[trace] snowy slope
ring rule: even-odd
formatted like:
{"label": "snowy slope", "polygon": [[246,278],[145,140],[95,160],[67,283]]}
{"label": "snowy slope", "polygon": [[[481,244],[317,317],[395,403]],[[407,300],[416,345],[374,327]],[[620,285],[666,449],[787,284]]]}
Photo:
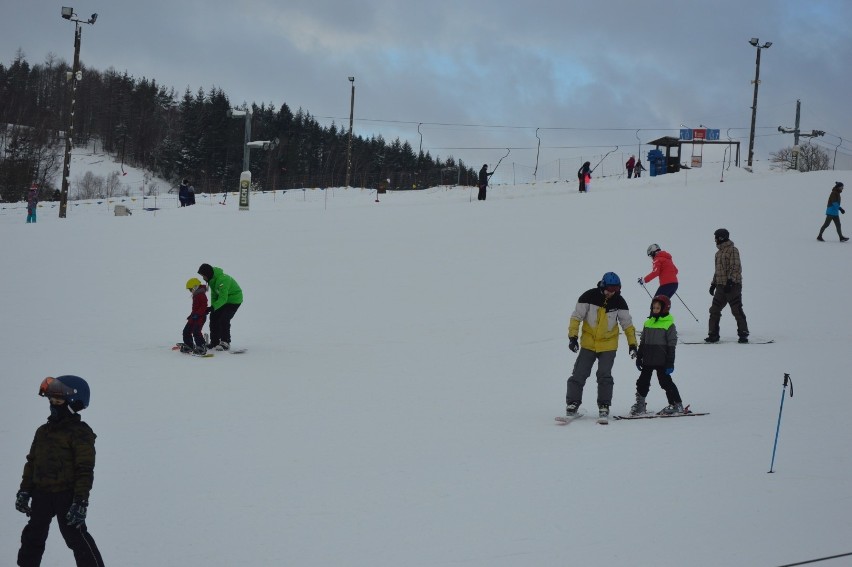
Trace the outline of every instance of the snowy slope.
{"label": "snowy slope", "polygon": [[[814,241],[833,181],[850,179],[849,172],[785,173],[726,171],[710,167],[656,178],[594,180],[591,194],[578,195],[573,182],[491,188],[484,204],[466,187],[381,195],[358,189],[255,194],[249,212],[237,211],[237,199],[200,196],[198,206],[179,210],[173,196],[161,196],[153,212],[130,200],[133,217],[113,217],[111,203],[73,205],[63,221],[49,204],[39,210],[38,225],[24,225],[24,211],[0,213],[4,268],[0,357],[4,361],[5,411],[0,414],[0,480],[8,499],[0,521],[1,564],[12,564],[25,518],[11,506],[32,434],[48,413],[47,402],[35,394],[44,375],[79,374],[93,386],[92,404],[83,416],[98,434],[98,461],[88,523],[108,564],[127,566],[487,566],[684,563],[695,566],[770,566],[850,552],[851,449],[848,298],[851,248],[828,231],[826,244]],[[654,241],[672,253],[681,273],[680,295],[699,321],[675,298],[673,309],[682,338],[705,337],[716,227],[727,226],[744,259],[744,304],[753,335],[776,338],[776,345],[680,345],[674,377],[687,404],[712,414],[701,418],[596,424],[589,418],[558,428],[552,418],[564,411],[564,390],[575,356],[567,348],[567,319],[578,296],[610,269],[620,274],[637,328],[647,315],[649,296],[634,280],[650,270],[645,247]],[[171,351],[191,306],[184,284],[204,261],[221,267],[240,281],[246,299],[233,324],[234,345],[250,349],[244,356],[187,357]],[[615,367],[614,412],[628,411],[637,374],[623,339]],[[796,395],[785,402],[774,475],[768,473],[785,372],[793,377]],[[68,564],[71,555],[54,528],[44,564]],[[734,321],[727,310],[722,321],[723,336],[735,337]],[[652,383],[650,406],[663,406],[663,392]],[[592,412],[596,385],[589,379],[585,407]]]}

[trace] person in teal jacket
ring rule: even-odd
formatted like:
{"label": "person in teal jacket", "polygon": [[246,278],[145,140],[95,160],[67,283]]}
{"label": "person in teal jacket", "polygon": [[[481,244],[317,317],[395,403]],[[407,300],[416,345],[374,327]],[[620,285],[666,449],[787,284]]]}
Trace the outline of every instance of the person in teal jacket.
{"label": "person in teal jacket", "polygon": [[830,194],[827,205],[826,214],[826,218],[819,232],[817,239],[819,241],[824,241],[823,237],[823,233],[830,223],[834,222],[840,242],[845,242],[850,239],[842,235],[839,214],[845,214],[845,210],[840,206],[841,200],[841,194],[844,186],[842,182],[837,181]]}
{"label": "person in teal jacket", "polygon": [[204,263],[199,268],[197,273],[207,282],[211,295],[210,318],[209,324],[210,330],[210,342],[207,346],[208,349],[229,350],[231,341],[231,321],[243,301],[243,293],[237,282],[220,268]]}
{"label": "person in teal jacket", "polygon": [[636,383],[636,402],[630,409],[630,415],[640,415],[646,412],[646,397],[649,391],[652,374],[656,371],[659,383],[666,394],[668,405],[658,413],[665,415],[683,413],[683,406],[679,391],[671,376],[674,372],[675,352],[677,340],[677,331],[670,310],[671,301],[666,295],[657,295],[652,299],[650,317],[645,321],[636,360],[636,366],[640,373]]}

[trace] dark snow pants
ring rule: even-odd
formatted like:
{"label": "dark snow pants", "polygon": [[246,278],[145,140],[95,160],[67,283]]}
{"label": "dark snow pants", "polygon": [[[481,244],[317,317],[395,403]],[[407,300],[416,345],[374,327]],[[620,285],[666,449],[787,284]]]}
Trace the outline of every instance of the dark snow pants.
{"label": "dark snow pants", "polygon": [[103,560],[92,536],[87,530],[85,523],[77,527],[68,526],[65,516],[73,502],[73,493],[69,491],[54,493],[45,493],[34,490],[31,502],[32,512],[30,518],[21,535],[21,545],[18,555],[17,564],[21,567],[40,567],[52,518],[56,516],[60,531],[67,545],[73,552],[77,567],[103,567]]}
{"label": "dark snow pants", "polygon": [[826,218],[819,232],[819,236],[822,237],[824,230],[828,228],[829,224],[833,222],[837,231],[839,238],[843,238],[839,216],[826,215]]}
{"label": "dark snow pants", "polygon": [[226,304],[210,313],[210,345],[214,346],[218,345],[221,341],[231,343],[231,321],[241,304]]}
{"label": "dark snow pants", "polygon": [[486,200],[487,185],[479,185],[478,197],[479,198],[477,199],[482,201]]}
{"label": "dark snow pants", "polygon": [[203,327],[206,321],[206,316],[195,319],[188,319],[182,333],[183,343],[192,347],[194,339],[195,346],[201,346],[205,345],[203,334]]}
{"label": "dark snow pants", "polygon": [[576,402],[581,404],[583,389],[587,379],[590,375],[593,365],[597,360],[598,366],[596,374],[598,387],[597,405],[611,405],[614,380],[612,376],[612,370],[617,351],[596,352],[585,348],[581,348],[576,359],[572,374],[567,382],[566,403]]}
{"label": "dark snow pants", "polygon": [[644,398],[647,397],[650,387],[651,378],[654,371],[656,371],[659,384],[665,392],[667,400],[669,404],[675,404],[682,403],[678,388],[674,383],[672,377],[666,373],[666,369],[661,367],[653,367],[645,366],[641,371],[636,383],[636,393]]}
{"label": "dark snow pants", "polygon": [[713,298],[709,311],[709,323],[708,336],[718,338],[720,335],[720,323],[722,311],[726,305],[730,305],[731,312],[735,319],[737,324],[738,337],[748,337],[749,333],[746,316],[743,310],[742,301],[742,284],[733,284],[731,291],[726,293],[722,284],[717,286]]}

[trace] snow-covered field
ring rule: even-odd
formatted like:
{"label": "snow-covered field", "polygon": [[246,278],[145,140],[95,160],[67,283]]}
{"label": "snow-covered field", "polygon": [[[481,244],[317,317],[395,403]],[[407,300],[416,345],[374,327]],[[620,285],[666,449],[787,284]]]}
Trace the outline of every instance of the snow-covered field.
{"label": "snow-covered field", "polygon": [[[109,566],[279,566],[375,567],[629,565],[774,566],[852,552],[852,444],[849,312],[852,244],[839,244],[831,228],[824,244],[815,239],[834,180],[852,181],[850,172],[788,173],[725,171],[710,167],[640,180],[594,179],[590,195],[577,194],[574,182],[492,187],[485,203],[461,187],[382,195],[358,188],[254,194],[250,211],[237,211],[237,198],[199,197],[197,207],[178,209],[173,195],[130,205],[132,217],[113,217],[114,202],[72,204],[65,220],[51,203],[43,203],[37,225],[26,225],[24,208],[4,207],[0,214],[3,267],[1,356],[5,406],[0,416],[0,483],[8,495],[0,523],[1,565],[12,565],[25,519],[12,505],[33,432],[48,414],[48,402],[36,395],[44,375],[78,374],[92,386],[92,405],[82,414],[98,435],[98,458],[88,524]],[[709,417],[596,424],[589,417],[559,428],[552,418],[564,412],[565,384],[576,356],[567,349],[567,322],[578,296],[609,270],[620,274],[637,329],[648,314],[649,296],[634,280],[651,268],[644,249],[654,241],[673,254],[681,273],[679,295],[699,321],[675,298],[672,308],[683,340],[705,337],[714,251],[713,230],[726,226],[740,250],[744,267],[744,304],[753,336],[776,339],[772,345],[680,345],[674,375],[685,402]],[[172,352],[191,305],[184,284],[204,261],[221,267],[242,285],[246,301],[233,321],[233,344],[249,353],[201,359]],[[637,374],[623,337],[615,367],[614,414],[629,410]],[[785,373],[792,375],[795,395],[784,404],[774,475],[768,474]],[[70,565],[72,556],[54,527],[43,564]],[[722,321],[723,338],[736,338],[734,322],[727,309]],[[585,409],[594,412],[594,377],[586,384]],[[665,397],[654,381],[649,406],[664,406]],[[823,563],[832,567],[852,564],[849,556]]]}

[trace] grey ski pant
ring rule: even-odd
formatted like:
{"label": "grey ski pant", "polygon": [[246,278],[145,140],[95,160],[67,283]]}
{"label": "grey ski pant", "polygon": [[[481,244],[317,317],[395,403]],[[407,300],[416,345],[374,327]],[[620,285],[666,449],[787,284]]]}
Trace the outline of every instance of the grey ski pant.
{"label": "grey ski pant", "polygon": [[612,370],[617,351],[596,352],[581,347],[574,365],[572,374],[567,383],[566,403],[576,402],[581,404],[583,389],[587,379],[591,373],[593,365],[597,361],[598,365],[596,374],[598,387],[597,400],[598,405],[611,406],[614,381],[612,374]]}

